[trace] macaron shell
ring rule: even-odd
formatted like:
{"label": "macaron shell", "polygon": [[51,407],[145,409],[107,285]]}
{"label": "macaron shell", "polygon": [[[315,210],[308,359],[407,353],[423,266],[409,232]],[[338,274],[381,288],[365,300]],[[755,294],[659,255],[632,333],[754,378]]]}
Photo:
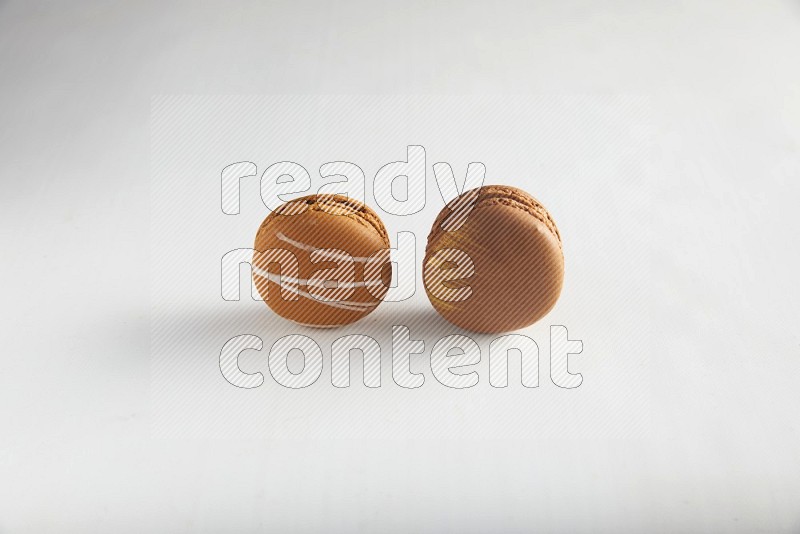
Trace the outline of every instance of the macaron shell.
{"label": "macaron shell", "polygon": [[[474,209],[499,204],[509,205],[528,212],[546,225],[561,244],[561,237],[553,219],[549,213],[539,201],[525,191],[514,187],[501,185],[487,185],[480,188],[464,192],[459,199],[473,195],[478,195],[473,200]],[[438,214],[428,238],[429,243],[440,233],[446,231],[443,224],[452,214],[450,206],[458,201],[453,200]]]}
{"label": "macaron shell", "polygon": [[[374,227],[375,220],[368,220],[355,211],[320,206],[315,196],[296,200],[288,209],[279,210],[267,217],[256,235],[255,250],[260,251],[282,249],[291,252],[297,259],[297,273],[283,272],[275,263],[269,264],[257,254],[254,263],[254,280],[261,296],[270,308],[283,317],[307,326],[328,327],[351,323],[371,313],[384,297],[391,279],[391,265],[388,261],[388,238]],[[315,275],[324,279],[338,279],[340,283],[353,285],[351,292],[341,286],[328,290],[318,285],[309,287],[310,281]],[[346,278],[347,256],[337,252],[316,252],[322,257],[312,258],[312,252],[321,249],[338,249],[354,257],[352,277]],[[386,260],[365,277],[366,259],[376,253]],[[303,208],[307,199],[315,200]],[[326,273],[326,269],[339,270]]]}
{"label": "macaron shell", "polygon": [[[464,301],[445,301],[434,296],[426,282],[426,290],[433,305],[445,319],[462,328],[478,332],[493,333],[516,330],[531,325],[549,312],[559,298],[563,284],[564,262],[559,235],[553,231],[554,226],[542,220],[541,213],[535,215],[515,202],[494,201],[482,192],[481,197],[464,223],[457,231],[450,232],[433,230],[427,248],[423,275],[426,281],[430,279],[429,269],[439,269],[430,260],[436,252],[445,249],[458,249],[467,254],[474,264],[474,273],[460,282],[444,284],[453,287],[468,285],[472,294]],[[488,192],[494,194],[498,192],[496,188]]]}

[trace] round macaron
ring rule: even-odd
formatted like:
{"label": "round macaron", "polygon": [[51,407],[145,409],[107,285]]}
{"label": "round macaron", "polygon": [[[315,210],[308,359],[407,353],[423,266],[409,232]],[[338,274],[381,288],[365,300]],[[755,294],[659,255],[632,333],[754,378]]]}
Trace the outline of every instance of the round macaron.
{"label": "round macaron", "polygon": [[560,235],[551,215],[537,200],[522,190],[513,187],[492,185],[468,191],[449,203],[439,214],[428,237],[423,269],[423,278],[427,294],[434,307],[446,320],[464,329],[484,333],[497,333],[515,330],[531,325],[550,311],[558,299],[563,285],[564,263]]}
{"label": "round macaron", "polygon": [[390,243],[386,229],[376,213],[358,201],[339,195],[311,195],[285,203],[266,217],[257,231],[253,264],[253,278],[260,295],[271,309],[283,317],[306,326],[333,327],[351,323],[365,317],[378,306],[386,294],[391,280]]}

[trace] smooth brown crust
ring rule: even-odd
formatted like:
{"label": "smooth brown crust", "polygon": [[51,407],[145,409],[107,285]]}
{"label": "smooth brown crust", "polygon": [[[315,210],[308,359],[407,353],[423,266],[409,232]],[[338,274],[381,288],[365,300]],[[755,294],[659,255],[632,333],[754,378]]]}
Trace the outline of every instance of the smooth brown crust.
{"label": "smooth brown crust", "polygon": [[264,231],[275,218],[281,216],[287,216],[287,213],[297,214],[296,206],[305,202],[306,206],[302,211],[324,211],[339,216],[345,217],[374,230],[379,234],[388,248],[391,244],[385,227],[376,212],[361,202],[342,195],[319,195],[313,194],[289,201],[281,205],[266,217],[259,228],[258,233]]}
{"label": "smooth brown crust", "polygon": [[[391,262],[384,263],[379,271],[370,273],[369,282],[380,284],[371,290],[364,285],[357,285],[349,292],[325,294],[317,284],[312,291],[308,280],[327,264],[340,264],[338,258],[324,257],[313,260],[314,250],[327,249],[340,250],[354,258],[352,265],[352,280],[345,281],[358,284],[368,281],[364,259],[381,250],[388,252],[390,245],[387,232],[377,214],[359,202],[340,195],[309,195],[283,204],[266,217],[257,231],[254,248],[253,276],[254,282],[266,305],[281,317],[309,327],[332,327],[352,323],[373,312],[383,299],[391,281]],[[291,252],[295,259],[296,271],[286,273],[280,260],[268,260],[262,254],[275,250]],[[277,263],[278,270],[273,270],[271,265]],[[282,278],[276,279],[270,275],[276,275]]]}
{"label": "smooth brown crust", "polygon": [[[429,235],[423,266],[423,279],[427,296],[436,310],[447,320],[458,327],[480,333],[500,333],[527,327],[544,317],[555,305],[563,288],[564,258],[561,237],[549,212],[535,199],[524,191],[509,186],[486,186],[463,193],[458,200],[451,201],[439,214]],[[445,270],[463,269],[464,278],[441,279],[443,261],[450,264]],[[468,286],[470,294],[461,297],[441,292]],[[458,228],[444,230],[452,214],[456,223],[460,220]],[[470,212],[465,209],[469,200],[475,200]],[[467,264],[457,250],[470,260]],[[444,250],[445,256],[438,256]]]}
{"label": "smooth brown crust", "polygon": [[[473,211],[499,204],[522,210],[534,216],[546,226],[557,240],[561,248],[561,236],[553,219],[545,207],[531,195],[520,189],[509,186],[495,185],[481,186]],[[451,214],[450,208],[446,206],[438,214],[428,238],[428,246],[444,231],[441,226],[445,218]],[[463,192],[461,196],[467,195],[470,191]]]}

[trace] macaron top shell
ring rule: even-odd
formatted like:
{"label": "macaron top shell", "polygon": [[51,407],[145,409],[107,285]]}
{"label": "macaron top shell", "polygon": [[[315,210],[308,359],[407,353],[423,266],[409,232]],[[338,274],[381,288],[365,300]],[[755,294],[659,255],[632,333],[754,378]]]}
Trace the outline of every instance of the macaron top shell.
{"label": "macaron top shell", "polygon": [[[429,236],[423,270],[427,293],[432,303],[445,319],[462,328],[476,332],[495,333],[515,330],[531,325],[550,311],[558,299],[563,285],[564,261],[560,234],[552,217],[542,204],[521,189],[505,186],[484,186],[478,193],[473,207],[461,227],[453,231],[443,229],[443,223],[453,211],[446,206],[439,215]],[[461,279],[439,282],[450,288],[469,287],[469,297],[454,300],[441,297],[441,292],[432,291],[436,272],[444,268],[462,268],[464,254],[472,261],[474,270]],[[460,257],[447,251],[453,248],[461,252]],[[438,258],[450,258],[445,266]],[[460,196],[475,194],[474,190]]]}
{"label": "macaron top shell", "polygon": [[[385,228],[376,213],[359,202],[340,195],[311,195],[286,203],[268,215],[259,228],[255,241],[256,252],[253,264],[254,281],[262,297],[270,308],[281,316],[306,326],[329,327],[351,323],[365,316],[375,309],[385,295],[391,280],[391,264],[389,260],[389,239]],[[269,258],[264,255],[265,251],[290,253],[297,263],[293,271],[290,263],[278,265],[274,256]]]}
{"label": "macaron top shell", "polygon": [[[358,201],[342,195],[309,195],[284,203],[266,217],[259,228],[259,235],[273,223],[282,219],[286,222],[285,218],[304,213],[331,215],[344,218],[372,229],[381,240],[382,245],[389,247],[390,243],[386,229],[379,217],[371,208]],[[321,218],[330,222],[332,219]]]}

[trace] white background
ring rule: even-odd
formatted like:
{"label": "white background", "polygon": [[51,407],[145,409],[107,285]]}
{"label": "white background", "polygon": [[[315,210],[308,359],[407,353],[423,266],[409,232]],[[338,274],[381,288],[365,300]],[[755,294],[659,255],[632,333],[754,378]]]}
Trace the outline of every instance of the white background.
{"label": "white background", "polygon": [[[631,97],[481,96],[428,96],[154,97],[152,127],[151,278],[153,385],[153,429],[156,436],[373,439],[611,439],[639,437],[650,420],[649,407],[653,388],[650,358],[635,349],[651,343],[651,234],[650,107],[647,99]],[[502,183],[534,192],[556,217],[564,243],[566,286],[557,307],[542,322],[518,332],[536,341],[540,352],[541,390],[521,388],[518,357],[513,358],[508,373],[514,386],[499,392],[489,385],[489,345],[500,335],[477,335],[454,327],[437,315],[423,291],[421,267],[428,233],[445,200],[431,169],[434,162],[449,161],[461,185],[469,162],[478,160],[486,166],[485,184]],[[250,298],[249,268],[221,274],[228,280],[243,272],[239,302],[224,301],[221,296],[220,260],[227,252],[253,246],[255,232],[268,211],[259,192],[259,179],[267,166],[288,156],[311,171],[311,191],[336,178],[322,179],[317,170],[327,159],[355,161],[367,176],[365,188],[355,193],[353,184],[339,184],[337,189],[364,198],[381,214],[394,246],[399,244],[398,232],[405,233],[403,271],[410,265],[413,295],[392,297],[363,320],[339,329],[309,329],[284,320]],[[328,356],[335,339],[352,334],[369,335],[382,346],[382,391],[365,389],[359,355],[351,367],[351,390],[333,388],[329,363],[319,383],[305,391],[286,391],[271,379],[258,391],[241,391],[221,378],[220,351],[228,340],[242,334],[261,336],[265,350],[243,354],[238,364],[248,373],[266,372],[269,349],[280,337],[298,333],[312,338]],[[475,370],[484,378],[473,391],[449,391],[432,377],[429,355],[436,343],[450,334],[469,335],[484,354]],[[379,168],[395,159],[406,159],[408,142],[425,146],[426,176],[414,175],[407,195],[426,200],[422,211],[406,216],[388,213],[372,198],[388,185],[373,180]],[[566,325],[574,339],[586,340],[587,352],[572,360],[571,370],[587,375],[587,384],[577,391],[560,390],[550,379],[550,325]],[[409,392],[396,385],[393,375],[392,327],[408,326],[411,337],[425,342],[425,353],[412,358],[412,372],[428,372],[424,389]],[[244,157],[259,163],[257,175],[239,180],[240,214],[226,215],[220,210],[220,169]],[[288,361],[302,369],[302,356],[295,351]],[[514,274],[521,280],[530,274],[522,270]],[[507,306],[526,306],[526,302],[508,302]]]}
{"label": "white background", "polygon": [[[0,177],[5,201],[0,216],[3,239],[2,369],[0,372],[0,531],[796,531],[800,529],[800,340],[797,331],[800,7],[795,2],[404,4],[0,4]],[[151,254],[151,96],[157,94],[371,94],[514,95],[532,100],[585,93],[589,99],[629,97],[649,102],[649,154],[646,186],[650,213],[644,313],[650,327],[647,337],[634,333],[629,347],[600,351],[607,338],[577,333],[602,327],[604,318],[584,319],[579,304],[594,301],[591,291],[572,292],[553,311],[586,344],[581,357],[586,383],[567,398],[593,404],[593,413],[574,408],[575,420],[596,419],[595,426],[576,428],[567,418],[538,436],[531,418],[528,425],[497,436],[464,416],[460,428],[450,416],[459,405],[430,375],[408,400],[443,407],[442,422],[427,434],[403,418],[382,435],[368,430],[347,437],[297,422],[283,435],[193,435],[161,432],[159,403],[151,396],[151,286],[161,273]],[[574,226],[574,243],[585,242],[581,218],[557,216],[572,209],[564,189],[530,190],[552,209],[560,226]],[[644,362],[631,405],[631,386],[588,389],[591,379],[622,368],[621,362]],[[457,392],[488,422],[493,413],[476,405],[492,388]],[[384,163],[401,157],[403,136],[369,157]],[[435,142],[426,146],[462,173],[466,162]],[[507,390],[554,403],[554,387],[546,382],[536,391]],[[389,384],[376,393],[383,402],[403,400]],[[496,152],[485,163],[523,166]],[[263,169],[274,157],[247,153]],[[329,158],[316,150],[310,171]],[[559,169],[546,151],[535,156]]]}

